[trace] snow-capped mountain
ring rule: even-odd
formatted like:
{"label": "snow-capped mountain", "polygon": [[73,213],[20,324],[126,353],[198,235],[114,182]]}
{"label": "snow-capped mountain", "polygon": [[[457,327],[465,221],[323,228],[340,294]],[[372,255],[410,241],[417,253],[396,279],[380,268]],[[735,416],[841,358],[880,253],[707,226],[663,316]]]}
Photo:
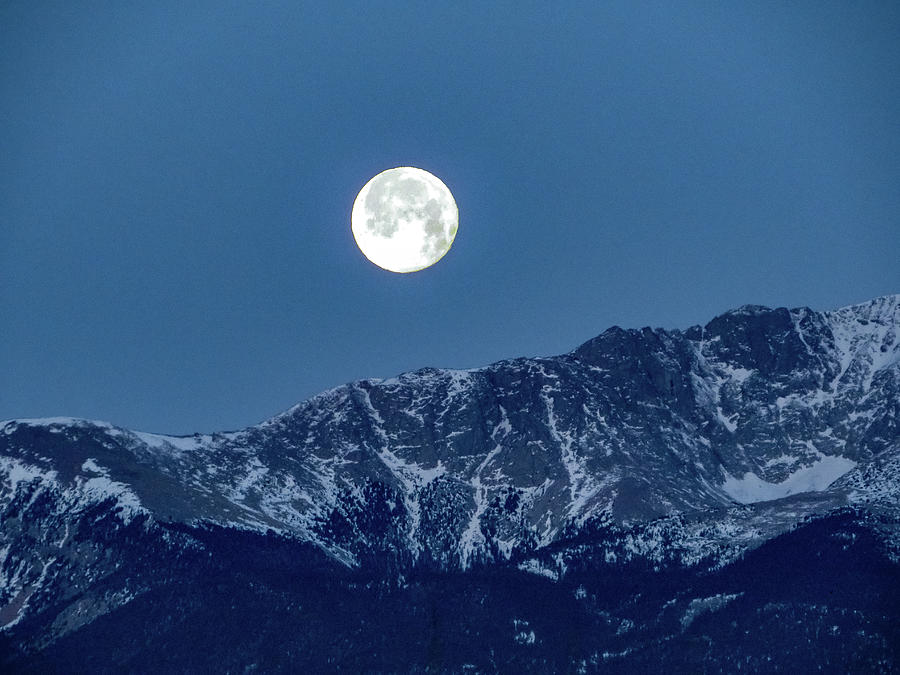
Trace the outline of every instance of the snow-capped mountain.
{"label": "snow-capped mountain", "polygon": [[[734,568],[819,517],[870,534],[890,568],[898,563],[900,495],[900,294],[831,312],[746,305],[686,331],[612,328],[565,355],[515,359],[472,370],[424,369],[386,380],[363,380],[326,391],[254,427],[235,432],[178,437],[132,431],[101,422],[62,418],[0,422],[0,627],[21,641],[22,653],[35,654],[155,591],[152,571],[160,566],[174,574],[206,550],[212,557],[221,538],[293,546],[313,569],[328,569],[331,578],[362,573],[402,585],[415,574],[470,575],[497,568],[556,583],[635,564],[699,574]],[[682,602],[676,629],[686,632],[696,617],[741,602],[742,590]],[[647,629],[625,626],[616,636],[624,651],[595,664],[638,654],[632,637]],[[534,647],[535,628],[517,618],[512,642],[522,648]],[[579,584],[574,597],[588,603],[588,591]]]}

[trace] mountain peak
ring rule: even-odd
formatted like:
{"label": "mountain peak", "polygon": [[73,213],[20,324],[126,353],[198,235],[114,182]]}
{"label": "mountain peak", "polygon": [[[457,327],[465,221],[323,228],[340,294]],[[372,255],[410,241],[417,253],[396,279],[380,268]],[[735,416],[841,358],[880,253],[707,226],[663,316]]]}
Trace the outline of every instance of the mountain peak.
{"label": "mountain peak", "polygon": [[739,307],[725,311],[722,315],[739,316],[754,316],[762,314],[766,314],[773,311],[773,309],[767,306],[755,304],[746,304]]}
{"label": "mountain peak", "polygon": [[[401,588],[421,570],[433,575],[485,567],[541,577],[542,583],[571,584],[566,597],[580,601],[584,586],[627,570],[674,570],[674,579],[719,570],[793,532],[810,518],[841,518],[846,509],[891,511],[900,505],[900,375],[897,342],[897,295],[827,313],[746,306],[687,331],[613,327],[569,353],[557,357],[512,359],[471,370],[425,368],[385,380],[367,379],[328,390],[258,425],[237,432],[179,437],[131,431],[100,422],[67,418],[6,421],[0,429],[0,630],[46,619],[54,639],[111,609],[125,607],[156,580],[132,587],[135,566],[147,565],[147,576],[213,564],[245,550],[233,569],[258,571],[254,581],[327,569],[325,587],[348,573]],[[85,613],[84,588],[96,590],[98,600]],[[532,627],[518,631],[530,645]],[[664,616],[668,606],[653,608],[653,617]],[[237,576],[219,571],[211,576],[221,580]]]}

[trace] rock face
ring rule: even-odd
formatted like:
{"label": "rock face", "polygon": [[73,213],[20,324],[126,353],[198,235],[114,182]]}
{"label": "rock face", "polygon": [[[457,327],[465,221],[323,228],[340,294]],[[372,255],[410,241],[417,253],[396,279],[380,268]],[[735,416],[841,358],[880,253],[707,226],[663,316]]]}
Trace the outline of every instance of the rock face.
{"label": "rock face", "polygon": [[[746,306],[684,331],[610,329],[562,357],[508,360],[470,371],[424,369],[387,380],[365,380],[329,390],[255,427],[235,432],[181,438],[135,432],[102,423],[67,418],[0,422],[0,627],[12,646],[10,667],[52,669],[73,656],[70,647],[113,617],[143,617],[161,601],[173,611],[157,615],[153,635],[172,637],[162,626],[213,605],[208,581],[237,565],[265,588],[271,574],[317,580],[297,604],[375,602],[380,608],[404,608],[411,633],[395,638],[439,644],[405,660],[367,628],[344,644],[357,657],[332,656],[315,638],[348,629],[314,622],[292,637],[298,653],[282,665],[328,666],[383,669],[503,670],[502,664],[444,644],[451,634],[408,618],[434,602],[439,583],[459,584],[458,605],[475,617],[463,637],[526,667],[550,670],[648,666],[711,617],[743,608],[765,626],[786,615],[822,625],[838,619],[796,602],[773,595],[763,603],[737,581],[710,585],[705,597],[683,595],[699,579],[750,579],[749,565],[800,538],[824,549],[834,536],[853,543],[837,557],[876,556],[876,585],[897,577],[900,475],[900,295],[830,312]],[[565,592],[570,614],[585,633],[563,654],[548,639],[559,627],[515,604],[483,609],[485,598],[497,598],[501,582],[555,596]],[[896,662],[896,633],[872,627],[900,613],[877,604],[865,609],[840,607],[870,628],[834,652],[837,666],[851,652],[875,670]],[[112,647],[100,641],[107,658],[77,661],[86,667],[146,666],[144,647],[127,647],[124,635]],[[263,644],[237,640],[224,647],[229,668],[250,667]],[[591,587],[606,576],[630,588],[639,582],[655,589],[614,598]],[[484,621],[516,622],[510,635],[493,636]],[[713,637],[697,666],[717,663]]]}

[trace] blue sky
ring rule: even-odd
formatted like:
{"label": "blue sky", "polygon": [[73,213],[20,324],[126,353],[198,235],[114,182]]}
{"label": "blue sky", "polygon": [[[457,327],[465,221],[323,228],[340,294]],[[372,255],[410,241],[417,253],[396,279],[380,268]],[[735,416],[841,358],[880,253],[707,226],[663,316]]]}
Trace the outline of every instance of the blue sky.
{"label": "blue sky", "polygon": [[[900,290],[900,5],[888,2],[477,3],[159,2],[5,2],[0,11],[0,418],[64,415],[102,419],[141,430],[175,433],[232,429],[255,423],[325,388],[363,377],[387,377],[424,366],[473,367],[504,358],[565,353],[610,326],[684,328],[744,303],[831,309]],[[400,164],[425,168],[450,186],[460,210],[460,230],[450,253],[434,267],[408,276],[389,273],[369,263],[354,245],[348,218],[357,191],[376,173]]]}

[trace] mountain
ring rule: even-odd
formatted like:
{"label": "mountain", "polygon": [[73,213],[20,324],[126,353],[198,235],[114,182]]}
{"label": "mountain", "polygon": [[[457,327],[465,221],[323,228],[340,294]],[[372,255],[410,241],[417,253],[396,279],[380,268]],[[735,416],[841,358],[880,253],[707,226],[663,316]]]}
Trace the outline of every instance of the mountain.
{"label": "mountain", "polygon": [[650,670],[730,670],[737,655],[750,670],[792,666],[878,672],[900,667],[900,429],[900,294],[829,312],[746,305],[686,331],[612,328],[561,357],[513,359],[473,370],[424,369],[386,380],[363,380],[329,390],[251,428],[233,432],[177,437],[132,431],[101,422],[60,418],[0,422],[0,628],[8,669],[39,672],[147,670],[359,670],[423,672]]}

